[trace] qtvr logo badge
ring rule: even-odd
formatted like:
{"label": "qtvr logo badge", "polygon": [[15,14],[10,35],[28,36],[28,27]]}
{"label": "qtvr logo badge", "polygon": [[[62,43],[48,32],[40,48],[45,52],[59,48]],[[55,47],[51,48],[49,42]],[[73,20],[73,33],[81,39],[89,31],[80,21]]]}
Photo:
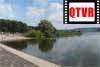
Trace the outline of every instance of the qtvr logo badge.
{"label": "qtvr logo badge", "polygon": [[100,24],[100,9],[99,11],[100,7],[99,4],[99,0],[64,0],[64,7],[63,5],[64,9],[64,24]]}

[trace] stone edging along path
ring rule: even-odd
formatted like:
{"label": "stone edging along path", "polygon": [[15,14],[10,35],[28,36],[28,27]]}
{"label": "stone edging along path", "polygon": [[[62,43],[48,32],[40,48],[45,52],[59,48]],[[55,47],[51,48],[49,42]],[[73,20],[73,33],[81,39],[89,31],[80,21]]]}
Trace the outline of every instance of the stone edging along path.
{"label": "stone edging along path", "polygon": [[62,67],[60,66],[55,64],[42,59],[32,56],[20,51],[9,47],[2,44],[0,44],[0,47],[11,53],[16,55],[24,59],[25,60],[26,60],[40,67]]}

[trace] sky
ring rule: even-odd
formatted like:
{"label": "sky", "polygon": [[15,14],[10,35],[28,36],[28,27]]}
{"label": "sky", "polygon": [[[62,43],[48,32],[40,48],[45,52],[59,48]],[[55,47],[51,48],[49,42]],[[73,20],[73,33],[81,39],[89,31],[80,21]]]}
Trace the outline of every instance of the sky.
{"label": "sky", "polygon": [[83,25],[75,24],[63,24],[63,0],[0,0],[0,19],[8,19],[22,21],[27,24],[33,26],[37,26],[39,24],[40,20],[45,19],[50,20],[54,27],[56,27],[58,29],[66,29],[64,30],[69,29],[77,28],[90,27],[100,27],[100,24],[83,24],[85,25],[81,24]]}

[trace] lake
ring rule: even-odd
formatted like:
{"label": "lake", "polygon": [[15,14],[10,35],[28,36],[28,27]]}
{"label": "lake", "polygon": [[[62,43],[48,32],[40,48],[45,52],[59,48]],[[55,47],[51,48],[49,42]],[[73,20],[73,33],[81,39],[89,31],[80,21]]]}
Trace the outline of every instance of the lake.
{"label": "lake", "polygon": [[11,47],[22,51],[31,55],[47,60],[51,62],[55,63],[64,67],[68,66],[77,67],[91,66],[95,67],[100,65],[100,32],[84,32],[83,34],[79,36],[63,37],[58,38],[54,39],[46,39],[38,41],[34,39],[32,40],[27,40],[17,41],[9,42],[5,42],[5,44]]}

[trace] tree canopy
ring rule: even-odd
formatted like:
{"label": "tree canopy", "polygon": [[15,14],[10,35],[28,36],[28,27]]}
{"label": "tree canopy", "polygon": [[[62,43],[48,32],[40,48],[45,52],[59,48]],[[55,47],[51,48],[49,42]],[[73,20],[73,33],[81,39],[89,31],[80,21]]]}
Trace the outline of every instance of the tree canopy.
{"label": "tree canopy", "polygon": [[45,20],[41,20],[38,26],[38,28],[43,34],[44,32],[44,36],[47,37],[54,37],[56,32],[56,30],[50,22],[51,21]]}
{"label": "tree canopy", "polygon": [[27,37],[33,37],[39,39],[40,38],[44,38],[45,37],[41,31],[37,30],[33,30],[35,29],[31,30],[27,33],[26,34]]}
{"label": "tree canopy", "polygon": [[23,33],[21,32],[26,32],[28,30],[28,26],[24,23],[20,21],[10,20],[8,20],[0,19],[0,32],[12,32],[10,33],[18,32]]}

